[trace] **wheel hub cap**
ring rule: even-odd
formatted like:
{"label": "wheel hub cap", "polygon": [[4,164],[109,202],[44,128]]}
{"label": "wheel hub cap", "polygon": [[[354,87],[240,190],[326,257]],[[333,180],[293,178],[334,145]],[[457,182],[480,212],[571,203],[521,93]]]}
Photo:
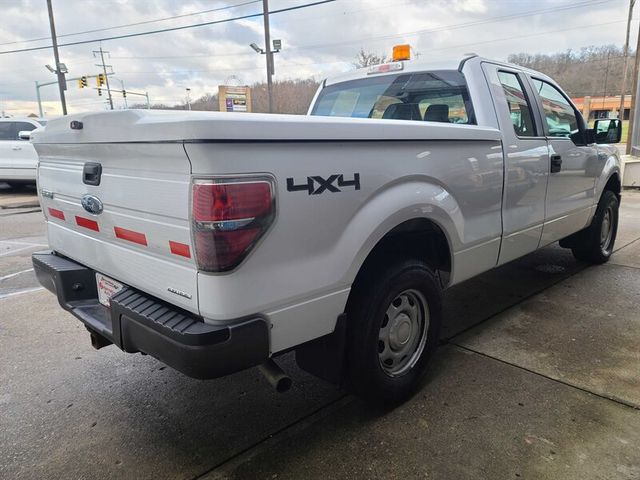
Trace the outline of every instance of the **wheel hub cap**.
{"label": "wheel hub cap", "polygon": [[610,247],[612,237],[613,233],[613,216],[612,209],[608,208],[605,212],[602,220],[601,227],[600,244],[603,251],[607,251]]}
{"label": "wheel hub cap", "polygon": [[389,376],[399,376],[410,370],[419,359],[426,343],[429,321],[428,305],[425,298],[419,291],[411,289],[402,292],[392,301],[386,312],[379,332],[378,351],[380,365]]}
{"label": "wheel hub cap", "polygon": [[411,338],[412,328],[411,319],[406,314],[402,313],[395,319],[394,323],[391,327],[389,337],[389,341],[391,348],[398,350],[407,344]]}

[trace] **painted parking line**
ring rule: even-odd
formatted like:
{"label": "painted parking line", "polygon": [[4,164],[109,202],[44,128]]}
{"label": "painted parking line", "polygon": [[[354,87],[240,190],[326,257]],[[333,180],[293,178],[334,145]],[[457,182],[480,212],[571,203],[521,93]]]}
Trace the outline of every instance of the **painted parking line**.
{"label": "painted parking line", "polygon": [[9,255],[23,251],[32,249],[37,248],[38,248],[38,246],[28,245],[30,246],[26,246],[19,248],[17,248],[0,253],[0,257],[8,256]]}
{"label": "painted parking line", "polygon": [[13,278],[22,274],[30,272],[34,270],[35,269],[31,268],[29,269],[28,269],[17,272],[0,277],[0,282],[8,279]]}
{"label": "painted parking line", "polygon": [[0,294],[0,300],[20,295],[36,292],[42,290],[44,290],[44,287],[36,287],[34,288],[30,288],[13,292],[4,294]]}

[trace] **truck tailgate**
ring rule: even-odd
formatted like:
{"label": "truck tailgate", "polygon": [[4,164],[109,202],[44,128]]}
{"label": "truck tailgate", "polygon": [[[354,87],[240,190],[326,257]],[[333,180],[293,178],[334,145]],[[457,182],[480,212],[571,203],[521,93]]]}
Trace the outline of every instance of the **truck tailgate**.
{"label": "truck tailgate", "polygon": [[[64,136],[57,132],[55,142],[48,143],[46,133],[40,135],[34,143],[40,157],[38,183],[41,204],[48,223],[49,243],[52,249],[107,276],[193,312],[198,313],[197,284],[197,272],[193,257],[189,224],[189,209],[191,165],[181,143],[128,142],[116,143],[95,141],[83,143],[65,142]],[[88,163],[99,165],[101,169],[99,185],[88,184],[83,170]]]}

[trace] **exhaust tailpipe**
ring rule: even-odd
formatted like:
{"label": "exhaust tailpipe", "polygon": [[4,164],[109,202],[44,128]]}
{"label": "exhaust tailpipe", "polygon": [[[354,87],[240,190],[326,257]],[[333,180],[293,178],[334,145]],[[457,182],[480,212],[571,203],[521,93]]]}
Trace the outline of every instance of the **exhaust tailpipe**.
{"label": "exhaust tailpipe", "polygon": [[273,359],[270,359],[258,367],[260,371],[278,393],[283,393],[289,390],[292,385],[292,381],[290,377],[286,375],[284,371],[279,367]]}

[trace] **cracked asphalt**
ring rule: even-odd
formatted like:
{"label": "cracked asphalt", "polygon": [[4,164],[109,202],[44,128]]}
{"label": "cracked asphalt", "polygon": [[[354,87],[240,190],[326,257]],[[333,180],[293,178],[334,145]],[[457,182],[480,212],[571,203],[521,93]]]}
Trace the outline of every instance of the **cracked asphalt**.
{"label": "cracked asphalt", "polygon": [[75,318],[60,309],[52,294],[39,288],[30,264],[30,255],[47,244],[42,215],[33,204],[33,191],[12,192],[0,185],[0,478],[13,479],[147,479],[292,478],[597,479],[640,479],[640,191],[624,191],[616,252],[609,264],[593,267],[575,261],[570,252],[553,245],[446,291],[442,347],[421,391],[407,403],[391,411],[372,410],[355,398],[299,370],[289,354],[280,362],[294,380],[294,387],[286,394],[276,394],[255,369],[214,381],[192,380],[148,357],[124,354],[113,346],[93,351],[86,331]]}

